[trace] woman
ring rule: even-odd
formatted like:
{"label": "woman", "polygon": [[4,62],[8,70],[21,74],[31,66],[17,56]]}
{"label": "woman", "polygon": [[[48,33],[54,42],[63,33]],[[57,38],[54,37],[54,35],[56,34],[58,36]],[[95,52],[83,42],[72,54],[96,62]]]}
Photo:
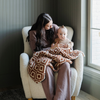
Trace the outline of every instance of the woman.
{"label": "woman", "polygon": [[[53,21],[49,14],[43,13],[39,15],[35,24],[33,24],[30,30],[29,29],[27,40],[28,38],[29,43],[33,53],[37,51],[43,50],[47,50],[48,46],[49,48],[54,41],[56,37],[57,39],[57,32],[59,28],[56,24],[53,24]],[[54,88],[55,90],[54,83],[55,85],[54,81],[55,83],[54,73],[50,67],[48,65],[46,68],[46,77],[44,81],[42,81],[42,85],[46,96],[47,100],[71,100],[71,96],[70,91],[71,93],[70,87],[71,83],[70,85],[70,64],[67,62],[61,65],[59,70],[58,73],[56,89],[55,91]]]}

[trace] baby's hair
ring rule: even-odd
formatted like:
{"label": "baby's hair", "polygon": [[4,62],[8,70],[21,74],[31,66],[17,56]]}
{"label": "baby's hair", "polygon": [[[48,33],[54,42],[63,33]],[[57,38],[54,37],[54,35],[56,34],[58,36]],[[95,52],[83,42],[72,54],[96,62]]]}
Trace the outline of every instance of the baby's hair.
{"label": "baby's hair", "polygon": [[65,28],[64,24],[63,26],[62,24],[61,28]]}
{"label": "baby's hair", "polygon": [[63,25],[59,27],[59,29],[63,29],[67,32],[68,31],[66,27]]}

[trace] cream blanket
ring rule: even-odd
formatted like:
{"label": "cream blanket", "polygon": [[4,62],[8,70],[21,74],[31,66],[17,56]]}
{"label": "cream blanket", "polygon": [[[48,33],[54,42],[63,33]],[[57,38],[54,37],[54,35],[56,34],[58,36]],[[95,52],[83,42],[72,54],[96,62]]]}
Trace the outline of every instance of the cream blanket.
{"label": "cream blanket", "polygon": [[65,63],[63,62],[67,62],[71,64],[72,64],[72,60],[76,59],[79,55],[81,53],[82,53],[84,57],[84,53],[79,50],[71,50],[67,48],[63,48],[57,47],[55,49],[51,49],[46,51],[43,51],[35,52],[31,58],[29,62],[28,71],[28,73],[33,80],[37,83],[43,81],[45,78],[45,72],[46,66],[50,66],[51,67],[53,71],[58,71],[61,64]]}

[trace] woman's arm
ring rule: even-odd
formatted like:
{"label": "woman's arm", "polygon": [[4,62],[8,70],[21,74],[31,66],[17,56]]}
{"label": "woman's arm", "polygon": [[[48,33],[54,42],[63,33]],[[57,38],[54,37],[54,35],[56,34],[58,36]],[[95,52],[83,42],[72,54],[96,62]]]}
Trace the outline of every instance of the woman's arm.
{"label": "woman's arm", "polygon": [[55,40],[58,36],[57,35],[59,27],[58,25],[54,24],[53,23],[54,35],[53,40]]}
{"label": "woman's arm", "polygon": [[55,24],[53,24],[54,29],[54,33],[57,34],[58,32],[59,26]]}
{"label": "woman's arm", "polygon": [[30,31],[29,35],[30,33],[29,37],[30,35],[29,39],[30,41],[29,42],[31,49],[34,54],[35,51],[34,50],[36,47],[36,32],[34,31]]}

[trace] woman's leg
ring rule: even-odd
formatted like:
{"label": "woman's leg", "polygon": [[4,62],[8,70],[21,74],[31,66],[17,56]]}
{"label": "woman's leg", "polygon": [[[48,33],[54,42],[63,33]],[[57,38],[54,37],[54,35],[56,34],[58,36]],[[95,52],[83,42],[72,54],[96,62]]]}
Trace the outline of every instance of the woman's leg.
{"label": "woman's leg", "polygon": [[46,96],[47,100],[53,100],[54,94],[54,81],[55,83],[54,78],[54,74],[52,70],[48,65],[46,68],[46,72],[45,76],[46,74],[45,79],[42,83],[43,88]]}
{"label": "woman's leg", "polygon": [[59,70],[58,73],[57,81],[56,88],[56,93],[54,97],[54,100],[71,100],[71,92],[70,94],[71,91],[70,84],[71,86],[70,81],[70,64],[67,62],[61,65]]}

